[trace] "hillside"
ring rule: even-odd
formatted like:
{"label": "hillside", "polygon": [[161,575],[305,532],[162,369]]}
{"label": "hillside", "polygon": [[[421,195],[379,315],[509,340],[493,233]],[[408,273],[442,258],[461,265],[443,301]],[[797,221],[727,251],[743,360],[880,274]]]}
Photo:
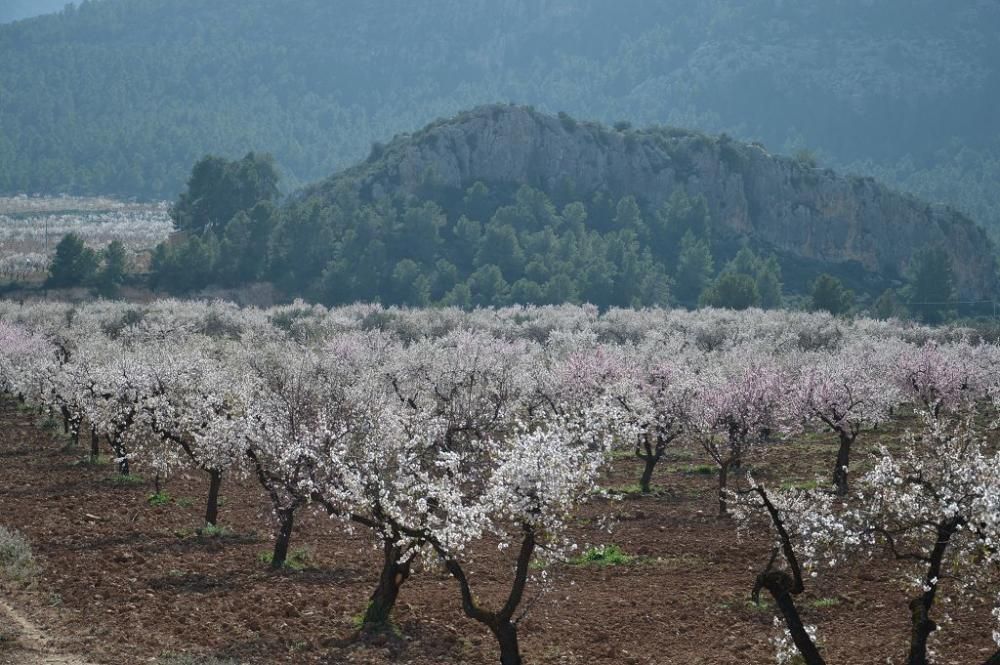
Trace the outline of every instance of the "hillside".
{"label": "hillside", "polygon": [[557,199],[591,201],[598,193],[616,200],[632,195],[647,216],[652,216],[680,192],[706,201],[717,245],[739,237],[779,254],[786,264],[809,265],[814,272],[869,273],[871,285],[902,278],[912,257],[926,246],[944,246],[951,256],[961,296],[975,298],[989,297],[995,290],[993,247],[983,231],[961,213],[899,193],[869,178],[845,177],[807,162],[771,155],[763,146],[671,128],[634,129],[620,124],[617,129],[544,114],[527,107],[489,105],[433,124],[412,135],[402,135],[361,163],[304,192],[302,197],[321,195],[334,198],[348,186],[364,199],[373,201],[390,196],[428,196],[446,208],[477,181],[497,190],[528,186]]}
{"label": "hillside", "polygon": [[876,176],[931,200],[952,203],[992,228],[1000,228],[995,182],[1000,178],[1000,139],[992,116],[1000,98],[1000,5],[984,0],[943,5],[935,0],[744,2],[732,0],[603,3],[599,0],[528,2],[522,0],[353,3],[318,0],[93,0],[67,12],[0,27],[0,193],[26,191],[113,194],[174,198],[192,163],[206,152],[236,157],[251,149],[275,153],[289,190],[363,158],[371,142],[483,103],[512,101],[608,122],[626,119],[638,125],[669,124],[759,141],[776,153],[812,148],[825,166]]}

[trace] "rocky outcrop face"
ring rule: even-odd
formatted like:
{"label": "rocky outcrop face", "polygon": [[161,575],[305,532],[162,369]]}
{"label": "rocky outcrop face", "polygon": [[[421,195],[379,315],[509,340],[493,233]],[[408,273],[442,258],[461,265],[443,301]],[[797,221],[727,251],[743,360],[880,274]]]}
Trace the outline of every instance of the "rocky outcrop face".
{"label": "rocky outcrop face", "polygon": [[464,189],[475,182],[525,184],[550,191],[570,184],[581,194],[604,189],[617,196],[630,194],[652,208],[664,203],[678,187],[706,197],[717,227],[750,237],[781,252],[812,261],[834,264],[853,262],[874,273],[897,276],[904,272],[913,255],[928,245],[943,245],[953,258],[958,287],[963,297],[991,297],[995,284],[993,248],[984,231],[967,218],[946,207],[931,205],[884,187],[869,178],[844,177],[802,161],[771,155],[762,146],[681,130],[658,128],[639,130],[617,125],[615,129],[514,106],[487,106],[429,126],[414,135],[402,135],[385,147],[376,146],[369,160],[320,186],[321,190],[349,181],[365,196],[376,198],[392,193],[415,193],[428,184]]}

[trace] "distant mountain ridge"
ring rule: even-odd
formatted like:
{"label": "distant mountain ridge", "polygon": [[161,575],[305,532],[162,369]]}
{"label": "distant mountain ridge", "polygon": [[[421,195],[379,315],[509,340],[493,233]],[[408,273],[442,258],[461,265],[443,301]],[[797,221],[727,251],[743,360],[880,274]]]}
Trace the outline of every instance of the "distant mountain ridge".
{"label": "distant mountain ridge", "polygon": [[717,228],[734,235],[748,237],[794,258],[869,272],[901,280],[911,258],[925,246],[945,246],[953,261],[960,295],[969,298],[992,297],[996,284],[993,247],[984,230],[967,217],[945,206],[932,205],[863,177],[845,177],[803,161],[769,154],[761,145],[738,142],[724,135],[712,137],[696,132],[666,128],[635,129],[620,124],[617,128],[546,114],[522,106],[496,105],[482,107],[432,124],[417,133],[398,136],[386,146],[377,146],[368,160],[300,193],[300,198],[332,196],[348,187],[368,201],[396,195],[419,195],[429,189],[460,192],[478,181],[490,185],[526,185],[549,192],[570,189],[584,198],[600,190],[617,197],[631,195],[650,208],[656,208],[681,187],[691,196],[704,195]]}
{"label": "distant mountain ridge", "polygon": [[0,26],[0,192],[107,194],[172,199],[181,191],[192,164],[207,152],[235,158],[250,150],[274,153],[289,191],[363,158],[372,142],[480,104],[511,101],[611,123],[624,119],[639,125],[670,124],[760,141],[777,153],[813,148],[822,163],[879,178],[930,200],[952,203],[1000,234],[1000,136],[995,119],[1000,100],[1000,2],[981,0],[944,3],[939,0],[655,0],[453,0],[354,2],[334,0],[89,0],[66,12]]}
{"label": "distant mountain ridge", "polygon": [[0,4],[0,24],[28,18],[59,11],[69,4],[66,0],[3,0]]}

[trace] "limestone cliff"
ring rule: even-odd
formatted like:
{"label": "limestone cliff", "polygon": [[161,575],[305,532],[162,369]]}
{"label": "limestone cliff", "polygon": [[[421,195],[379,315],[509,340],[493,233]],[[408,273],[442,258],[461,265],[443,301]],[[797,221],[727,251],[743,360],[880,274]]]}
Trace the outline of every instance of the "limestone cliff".
{"label": "limestone cliff", "polygon": [[798,259],[828,264],[852,264],[889,278],[901,276],[914,253],[928,245],[943,245],[952,255],[959,289],[964,298],[991,296],[995,285],[994,250],[984,231],[958,212],[893,191],[868,178],[844,177],[802,161],[772,155],[759,145],[670,128],[633,129],[622,124],[611,128],[515,106],[487,106],[435,123],[414,134],[398,136],[388,146],[376,146],[367,161],[337,175],[311,191],[318,192],[349,183],[365,197],[376,198],[392,193],[415,193],[429,183],[448,188],[464,188],[475,182],[525,184],[548,190],[570,185],[583,194],[603,189],[617,196],[631,194],[648,206],[659,206],[678,186],[707,198],[717,228],[752,238],[756,242]]}

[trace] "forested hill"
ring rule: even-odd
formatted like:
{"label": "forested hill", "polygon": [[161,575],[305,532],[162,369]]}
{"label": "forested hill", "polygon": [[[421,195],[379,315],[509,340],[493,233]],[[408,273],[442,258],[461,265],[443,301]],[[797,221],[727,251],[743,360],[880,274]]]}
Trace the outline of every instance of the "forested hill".
{"label": "forested hill", "polygon": [[[984,231],[961,213],[896,192],[868,177],[843,177],[804,158],[794,159],[771,155],[763,146],[686,130],[658,127],[637,129],[623,123],[613,127],[576,120],[566,114],[550,116],[528,107],[491,105],[431,124],[415,134],[399,136],[386,146],[377,145],[366,161],[302,192],[297,198],[317,197],[334,206],[352,191],[363,201],[376,202],[385,198],[431,200],[454,218],[482,219],[486,233],[497,234],[504,228],[531,233],[555,226],[557,234],[568,232],[536,212],[545,205],[526,203],[523,189],[532,190],[552,204],[552,212],[578,201],[586,206],[589,228],[607,231],[631,230],[641,246],[663,259],[677,251],[682,231],[669,238],[669,211],[679,197],[705,203],[707,214],[697,233],[709,238],[719,257],[743,241],[778,255],[794,290],[800,291],[821,271],[839,272],[864,290],[863,273],[870,273],[869,285],[883,285],[903,278],[914,256],[927,247],[943,247],[949,253],[959,292],[967,297],[990,297],[995,285],[993,248]],[[495,239],[491,252],[501,252]]]}
{"label": "forested hill", "polygon": [[933,200],[953,203],[988,225],[1000,228],[995,182],[1000,180],[1000,134],[993,118],[1000,99],[1000,5],[991,0],[943,3],[938,0],[764,0],[752,3],[735,0],[635,0],[611,3],[600,0],[458,0],[358,2],[315,0],[92,0],[73,10],[0,27],[0,191],[109,193],[172,198],[180,191],[191,164],[206,152],[236,157],[251,149],[275,154],[288,190],[364,157],[373,141],[479,104],[511,101],[596,120],[684,126],[761,142],[777,154],[812,148],[822,164],[873,175]]}

